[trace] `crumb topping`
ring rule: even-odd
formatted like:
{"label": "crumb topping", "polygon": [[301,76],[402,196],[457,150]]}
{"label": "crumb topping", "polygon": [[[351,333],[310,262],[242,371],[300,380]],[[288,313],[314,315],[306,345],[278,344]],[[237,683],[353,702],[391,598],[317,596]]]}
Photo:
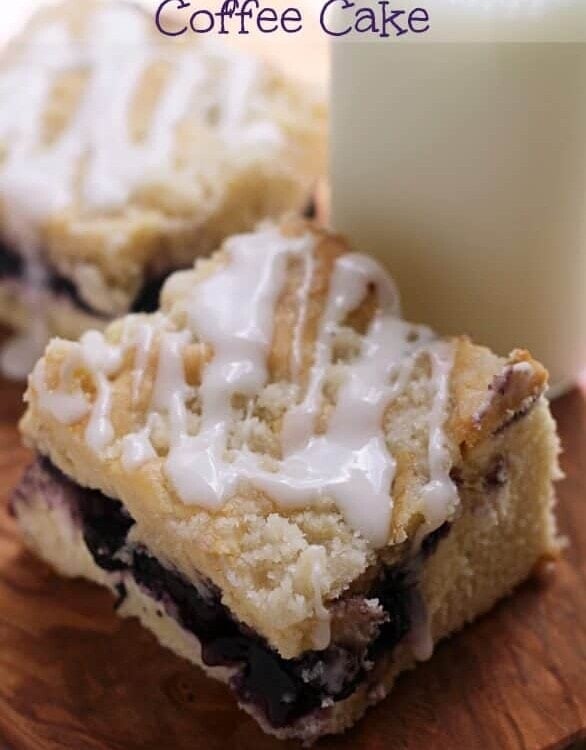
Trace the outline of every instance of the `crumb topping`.
{"label": "crumb topping", "polygon": [[198,261],[194,270],[174,275],[165,286],[159,313],[129,316],[112,324],[104,334],[89,333],[76,343],[54,340],[32,374],[27,399],[30,405],[21,427],[29,441],[75,481],[123,501],[136,521],[136,537],[188,576],[196,570],[214,581],[237,616],[262,632],[286,656],[328,641],[332,603],[379,561],[390,562],[458,513],[459,497],[454,479],[490,386],[507,363],[464,339],[438,341],[428,329],[407,324],[399,318],[396,294],[384,271],[370,259],[350,251],[341,239],[293,220],[230,239],[212,259]]}

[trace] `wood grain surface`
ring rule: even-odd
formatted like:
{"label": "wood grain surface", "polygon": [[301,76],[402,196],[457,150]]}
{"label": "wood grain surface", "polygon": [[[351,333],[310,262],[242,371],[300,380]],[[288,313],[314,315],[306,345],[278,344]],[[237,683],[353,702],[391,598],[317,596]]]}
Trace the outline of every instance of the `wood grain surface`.
{"label": "wood grain surface", "polygon": [[[21,410],[19,387],[0,383],[0,474],[3,499],[0,517],[0,749],[7,750],[286,750],[297,746],[265,737],[253,721],[236,708],[228,689],[206,678],[195,668],[163,649],[136,621],[120,620],[113,614],[111,595],[86,582],[62,580],[23,549],[4,502],[29,456],[19,443],[15,424]],[[559,488],[559,514],[563,531],[572,543],[553,575],[529,582],[487,616],[438,648],[431,662],[401,678],[393,694],[344,737],[325,740],[317,747],[334,750],[560,750],[583,743],[586,723],[586,398],[577,390],[554,403],[565,449],[563,463],[567,476]]]}

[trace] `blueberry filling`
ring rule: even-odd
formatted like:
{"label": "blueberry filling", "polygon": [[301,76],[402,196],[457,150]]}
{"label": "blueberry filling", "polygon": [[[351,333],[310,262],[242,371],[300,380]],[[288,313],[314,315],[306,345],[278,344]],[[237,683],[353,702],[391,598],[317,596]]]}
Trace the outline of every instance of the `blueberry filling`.
{"label": "blueberry filling", "polygon": [[141,312],[150,313],[157,311],[159,306],[159,298],[162,287],[169,274],[164,274],[146,280],[134,301],[130,312],[135,313]]}
{"label": "blueberry filling", "polygon": [[378,638],[368,647],[369,659],[374,660],[390,648],[400,642],[409,631],[411,623],[410,612],[410,592],[413,584],[408,570],[397,566],[392,568],[385,568],[369,592],[368,598],[377,598],[387,614],[387,621],[382,625]]}
{"label": "blueberry filling", "polygon": [[24,274],[24,262],[22,256],[12,250],[7,246],[0,242],[0,278],[21,278]]}
{"label": "blueberry filling", "polygon": [[[324,699],[341,700],[352,692],[357,682],[364,674],[361,655],[339,646],[332,646],[323,652],[310,652],[299,659],[285,660],[250,629],[235,621],[221,601],[219,589],[208,583],[197,588],[178,573],[168,569],[144,550],[134,550],[131,564],[132,572],[136,582],[154,598],[170,606],[182,627],[194,634],[201,643],[203,662],[209,666],[235,667],[237,670],[231,680],[231,686],[243,702],[254,705],[260,709],[274,727],[282,727],[320,707]],[[344,678],[332,689],[327,683],[328,672],[338,671],[343,670]]]}
{"label": "blueberry filling", "polygon": [[313,197],[306,205],[303,211],[303,217],[307,219],[314,220],[317,216],[317,206],[316,202]]}
{"label": "blueberry filling", "polygon": [[[60,274],[55,268],[47,267],[46,287],[55,295],[66,297],[80,310],[93,316],[107,320],[109,316],[95,309],[82,298],[75,284],[69,279]],[[168,274],[162,274],[146,280],[137,295],[131,307],[130,312],[154,312],[158,307],[160,291]],[[26,273],[25,263],[21,255],[0,241],[0,279],[7,279],[22,280]]]}
{"label": "blueberry filling", "polygon": [[165,567],[155,558],[142,549],[134,550],[130,563],[134,580],[155,599],[162,602],[168,601],[172,604],[183,627],[194,633],[202,642],[207,644],[215,638],[220,639],[233,637],[238,634],[238,628],[221,602],[219,592],[213,585],[206,583],[205,587],[196,588],[180,574]]}
{"label": "blueberry filling", "polygon": [[128,533],[134,522],[118,501],[112,500],[104,501],[104,496],[98,491],[85,490],[79,494],[78,507],[78,512],[82,522],[82,530],[84,541],[97,565],[108,571],[122,570],[127,567],[126,563],[117,557],[125,544]]}
{"label": "blueberry filling", "polygon": [[436,550],[441,540],[447,536],[450,530],[451,526],[450,522],[446,522],[437,529],[426,536],[423,540],[421,546],[421,551],[424,560],[429,558]]}
{"label": "blueberry filling", "polygon": [[[230,685],[241,701],[258,709],[273,727],[284,727],[326,705],[342,700],[352,694],[360,684],[368,680],[368,672],[374,663],[389,656],[411,628],[411,607],[417,584],[413,566],[384,567],[366,593],[342,599],[332,605],[332,613],[339,605],[350,630],[333,637],[331,645],[323,651],[309,651],[295,659],[284,659],[250,628],[236,620],[222,602],[220,590],[207,579],[192,583],[180,573],[167,567],[144,548],[130,544],[126,538],[134,522],[121,504],[96,491],[81,488],[63,475],[45,459],[40,459],[28,471],[14,497],[13,503],[27,502],[27,498],[41,495],[50,506],[65,502],[74,521],[80,524],[84,540],[96,564],[105,570],[122,572],[122,576],[116,587],[118,598],[115,606],[120,606],[127,594],[126,584],[128,575],[186,630],[194,634],[201,644],[202,658],[206,665],[233,668]],[[423,542],[422,559],[432,554],[439,542],[450,530],[446,523]],[[368,609],[367,600],[377,599],[384,612]],[[367,627],[368,635],[366,639],[360,627],[354,632],[356,624]]]}

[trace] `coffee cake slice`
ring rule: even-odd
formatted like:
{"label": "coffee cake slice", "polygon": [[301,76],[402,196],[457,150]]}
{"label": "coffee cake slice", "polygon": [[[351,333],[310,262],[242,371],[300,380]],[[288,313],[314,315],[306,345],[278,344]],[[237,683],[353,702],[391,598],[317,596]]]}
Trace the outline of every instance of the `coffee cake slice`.
{"label": "coffee cake slice", "polygon": [[153,18],[135,5],[119,0],[68,0],[42,10],[0,57],[0,321],[27,333],[28,350],[41,346],[33,360],[25,345],[13,346],[3,358],[6,371],[27,375],[46,344],[48,334],[77,339],[87,328],[104,328],[111,319],[130,312],[155,310],[161,283],[171,271],[192,266],[195,256],[209,254],[229,235],[252,229],[259,220],[289,212],[302,212],[310,200],[316,179],[322,175],[325,161],[325,105],[321,93],[291,79],[273,65],[217,39],[169,39],[157,31]]}
{"label": "coffee cake slice", "polygon": [[82,576],[111,588],[119,598],[119,614],[137,616],[165,645],[230,685],[240,705],[276,736],[308,741],[346,729],[390,690],[398,673],[431,656],[435,643],[483,613],[532,573],[536,564],[557,554],[552,482],[558,475],[556,431],[544,393],[548,377],[542,366],[520,349],[505,360],[463,338],[437,339],[429,329],[402,321],[394,284],[375,260],[349,250],[344,240],[303,223],[289,222],[231,238],[214,257],[168,279],[158,313],[124,317],[102,333],[88,332],[76,343],[53,340],[30,377],[22,434],[39,455],[14,495],[13,509],[30,547],[65,576]]}

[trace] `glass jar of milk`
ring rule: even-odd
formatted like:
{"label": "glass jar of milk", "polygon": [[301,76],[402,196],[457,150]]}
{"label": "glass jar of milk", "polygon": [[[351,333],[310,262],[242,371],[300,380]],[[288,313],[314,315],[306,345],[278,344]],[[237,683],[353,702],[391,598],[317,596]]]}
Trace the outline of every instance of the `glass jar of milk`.
{"label": "glass jar of milk", "polygon": [[586,365],[586,0],[429,0],[421,0],[430,17],[430,31],[413,43],[407,38],[362,42],[354,33],[333,44],[332,223],[360,248],[374,252],[386,262],[401,288],[405,316],[429,324],[443,334],[465,332],[503,354],[516,347],[528,348],[549,367],[553,388],[559,392],[573,382]]}

